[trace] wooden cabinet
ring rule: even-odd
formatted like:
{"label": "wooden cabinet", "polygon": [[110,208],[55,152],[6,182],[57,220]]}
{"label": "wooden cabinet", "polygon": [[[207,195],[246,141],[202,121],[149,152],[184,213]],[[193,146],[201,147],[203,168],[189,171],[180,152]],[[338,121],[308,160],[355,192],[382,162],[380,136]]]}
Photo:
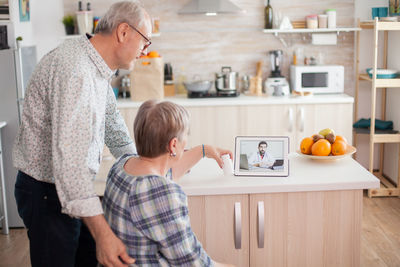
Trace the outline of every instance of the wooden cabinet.
{"label": "wooden cabinet", "polygon": [[[331,191],[309,192],[277,193],[241,195],[190,196],[188,201],[189,205],[189,214],[193,230],[207,252],[216,261],[229,263],[239,266],[255,266],[259,267],[268,266],[307,266],[311,267],[328,266],[360,266],[360,246],[362,207],[362,190],[347,190],[345,191]],[[235,248],[235,229],[237,217],[235,210],[236,203],[240,203],[241,221],[241,248]]]}
{"label": "wooden cabinet", "polygon": [[245,267],[249,266],[249,222],[248,195],[225,195],[223,196],[199,196],[189,197],[188,201],[189,209],[189,213],[192,229],[198,239],[202,244],[204,248],[212,259],[218,262],[229,263]]}
{"label": "wooden cabinet", "polygon": [[[345,136],[349,143],[352,143],[352,125],[353,103],[334,104],[295,104],[255,105],[215,106],[186,107],[191,116],[190,121],[190,130],[188,142],[188,147],[192,147],[200,144],[208,144],[229,149],[233,151],[235,146],[235,137],[242,135],[252,136],[278,135],[289,136],[290,140],[290,151],[296,151],[301,140],[305,137],[318,133],[321,129],[328,128],[334,129],[336,133]],[[121,108],[120,113],[124,118],[132,138],[133,136],[133,124],[138,108]]]}

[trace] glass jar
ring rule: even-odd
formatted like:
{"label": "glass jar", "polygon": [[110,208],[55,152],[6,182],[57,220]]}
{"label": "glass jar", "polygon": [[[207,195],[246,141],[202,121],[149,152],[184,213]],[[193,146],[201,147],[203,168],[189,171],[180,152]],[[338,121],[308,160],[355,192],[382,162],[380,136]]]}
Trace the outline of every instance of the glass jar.
{"label": "glass jar", "polygon": [[317,29],[318,27],[318,16],[316,15],[308,15],[310,16],[306,16],[306,18],[307,28],[312,29]]}

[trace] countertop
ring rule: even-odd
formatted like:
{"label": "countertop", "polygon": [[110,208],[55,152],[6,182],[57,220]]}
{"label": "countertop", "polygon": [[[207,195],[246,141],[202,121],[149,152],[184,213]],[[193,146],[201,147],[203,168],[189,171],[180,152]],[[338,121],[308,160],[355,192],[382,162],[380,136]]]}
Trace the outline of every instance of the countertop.
{"label": "countertop", "polygon": [[[170,101],[187,107],[204,106],[224,106],[247,105],[263,105],[268,104],[272,105],[287,104],[321,104],[344,103],[354,103],[354,98],[345,94],[328,94],[326,95],[316,95],[300,97],[296,96],[279,97],[263,96],[258,97],[254,96],[241,95],[237,97],[209,98],[203,98],[197,99],[189,98],[185,95],[179,95],[172,97],[166,97],[162,100]],[[118,108],[137,108],[143,103],[130,100],[131,99],[118,99],[117,104]]]}
{"label": "countertop", "polygon": [[[350,157],[334,161],[311,160],[296,153],[289,154],[289,171],[290,173],[288,177],[262,177],[230,176],[224,176],[223,172],[214,160],[205,158],[193,167],[190,172],[180,179],[177,183],[182,186],[185,193],[190,196],[203,195],[244,194],[267,193],[290,192],[319,191],[342,190],[353,190],[360,189],[379,188],[379,180],[356,161]],[[105,188],[105,180],[95,180],[95,190],[98,195],[103,195]]]}

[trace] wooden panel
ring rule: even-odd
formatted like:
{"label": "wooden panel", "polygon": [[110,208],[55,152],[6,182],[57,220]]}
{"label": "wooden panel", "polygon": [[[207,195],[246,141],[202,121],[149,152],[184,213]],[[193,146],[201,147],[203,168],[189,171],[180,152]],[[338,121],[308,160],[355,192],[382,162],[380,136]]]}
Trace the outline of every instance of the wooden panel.
{"label": "wooden panel", "polygon": [[[280,193],[278,194],[260,194],[250,195],[250,266],[264,267],[265,266],[287,266],[288,250],[287,252],[288,240],[288,193]],[[264,215],[265,221],[264,228],[264,248],[259,248],[258,245],[257,205],[260,200],[264,202]]]}
{"label": "wooden panel", "polygon": [[[229,263],[238,266],[249,266],[249,228],[248,195],[226,195],[222,196],[211,196],[189,197],[189,212],[193,230],[210,257],[217,262]],[[241,202],[242,232],[242,245],[240,249],[235,249],[234,236],[234,208],[235,202]]]}
{"label": "wooden panel", "polygon": [[202,144],[207,144],[227,149],[234,150],[234,145],[235,136],[242,134],[239,127],[239,108],[236,106],[219,106],[215,107],[209,106],[204,107],[186,107],[191,116],[190,121],[190,131],[188,141],[188,147],[191,147]]}
{"label": "wooden panel", "polygon": [[[248,136],[263,136],[276,135],[289,136],[291,146],[290,151],[293,151],[294,147],[296,134],[296,105],[265,105],[261,106],[240,106],[240,120],[241,132]],[[292,121],[290,120],[290,116],[292,116]]]}
{"label": "wooden panel", "polygon": [[133,128],[134,119],[135,119],[138,109],[139,108],[121,108],[120,111],[121,116],[124,118],[126,125],[128,128],[131,138],[134,139]]}
{"label": "wooden panel", "polygon": [[[348,191],[306,192],[250,195],[250,266],[360,266],[360,247],[362,204],[362,190]],[[264,249],[258,248],[257,239],[257,201],[264,201],[265,211],[265,245]]]}

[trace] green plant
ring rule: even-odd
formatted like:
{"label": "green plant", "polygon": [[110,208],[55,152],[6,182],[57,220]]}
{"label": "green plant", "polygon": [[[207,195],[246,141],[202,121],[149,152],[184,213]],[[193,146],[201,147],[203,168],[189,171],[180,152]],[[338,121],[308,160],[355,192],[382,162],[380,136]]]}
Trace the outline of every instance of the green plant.
{"label": "green plant", "polygon": [[63,17],[62,22],[65,26],[74,26],[74,16],[70,15],[67,15]]}

